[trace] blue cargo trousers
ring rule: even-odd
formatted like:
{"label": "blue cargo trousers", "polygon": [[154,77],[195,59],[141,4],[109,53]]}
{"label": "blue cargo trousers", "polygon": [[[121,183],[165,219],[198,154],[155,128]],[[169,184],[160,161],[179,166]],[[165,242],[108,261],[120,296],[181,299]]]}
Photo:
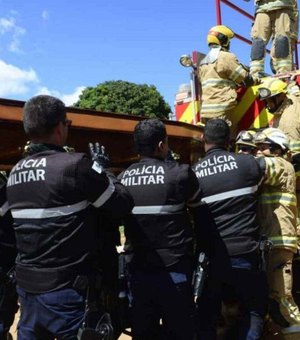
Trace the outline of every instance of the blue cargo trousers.
{"label": "blue cargo trousers", "polygon": [[38,294],[31,294],[26,292],[19,287],[16,288],[19,295],[19,299],[21,307],[21,314],[18,326],[18,340],[45,340],[60,339],[77,340],[77,336],[78,330],[83,323],[85,308],[85,297],[72,288],[68,288],[46,293]]}

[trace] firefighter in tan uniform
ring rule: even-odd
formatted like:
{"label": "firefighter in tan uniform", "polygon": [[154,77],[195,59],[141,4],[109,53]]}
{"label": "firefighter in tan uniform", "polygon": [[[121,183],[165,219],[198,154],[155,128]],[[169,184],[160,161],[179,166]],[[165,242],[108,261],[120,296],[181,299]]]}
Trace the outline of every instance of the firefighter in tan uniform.
{"label": "firefighter in tan uniform", "polygon": [[[275,115],[274,116],[272,127],[281,129],[286,134],[290,141],[289,147],[292,157],[292,162],[296,168],[297,189],[296,193],[297,197],[298,215],[298,221],[297,226],[300,241],[300,227],[299,223],[300,209],[300,145],[300,106],[299,87],[296,85],[289,89],[287,83],[275,78],[269,78],[263,82],[259,90],[259,99],[265,101],[268,111]],[[294,87],[296,88],[293,92],[289,91]]]}
{"label": "firefighter in tan uniform", "polygon": [[289,149],[293,155],[294,155],[300,152],[300,97],[292,94],[288,92],[288,86],[286,82],[276,78],[267,78],[261,85],[259,89],[259,99],[264,101],[269,112],[274,115],[272,127],[281,129],[286,134],[290,141]]}
{"label": "firefighter in tan uniform", "polygon": [[236,90],[237,86],[243,83],[247,85],[253,85],[254,81],[247,71],[239,61],[234,54],[229,51],[230,45],[230,41],[234,36],[234,32],[229,28],[223,25],[219,25],[211,28],[207,36],[207,40],[210,50],[204,59],[200,63],[198,71],[198,75],[202,93],[201,99],[202,103],[200,112],[201,122],[205,124],[208,119],[215,118],[221,118],[226,120],[231,127],[231,131],[235,132],[234,120],[232,116],[232,111],[237,104],[237,95]]}
{"label": "firefighter in tan uniform", "polygon": [[266,171],[265,179],[263,183],[258,206],[258,215],[262,234],[266,235],[273,245],[273,249],[268,256],[267,271],[269,286],[270,308],[270,314],[273,320],[282,327],[281,331],[284,336],[289,339],[299,339],[300,335],[300,312],[292,296],[292,263],[294,255],[297,251],[296,220],[297,216],[296,195],[295,193],[296,185],[295,173],[292,164],[283,158],[284,155],[288,150],[289,139],[280,129],[268,128],[256,135],[254,140],[258,148],[257,157],[264,156]]}
{"label": "firefighter in tan uniform", "polygon": [[291,44],[295,42],[295,32],[297,29],[296,19],[297,9],[297,5],[296,0],[255,0],[255,21],[251,31],[252,43],[251,53],[250,74],[255,75],[264,72],[264,60],[266,49],[266,47],[271,37],[273,42],[271,52],[272,63],[276,73],[280,73],[287,72],[292,70],[292,49]]}

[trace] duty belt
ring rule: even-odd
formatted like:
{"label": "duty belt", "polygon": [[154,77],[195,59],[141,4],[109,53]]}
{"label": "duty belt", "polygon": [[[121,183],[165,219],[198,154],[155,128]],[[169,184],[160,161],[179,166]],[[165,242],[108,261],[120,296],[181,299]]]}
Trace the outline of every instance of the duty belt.
{"label": "duty belt", "polygon": [[16,268],[16,279],[17,285],[29,293],[37,294],[44,293],[50,291],[73,286],[74,282],[78,281],[78,278],[82,278],[86,276],[80,276],[78,272],[74,270],[68,269],[54,269],[48,268],[48,269],[28,267],[17,265]]}

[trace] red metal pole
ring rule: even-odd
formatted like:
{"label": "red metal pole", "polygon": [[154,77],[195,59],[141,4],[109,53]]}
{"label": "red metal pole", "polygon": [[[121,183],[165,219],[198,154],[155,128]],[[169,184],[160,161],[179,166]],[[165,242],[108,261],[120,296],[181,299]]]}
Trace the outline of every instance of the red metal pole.
{"label": "red metal pole", "polygon": [[247,43],[247,44],[251,45],[252,43],[252,41],[236,33],[235,32],[235,37],[240,40]]}
{"label": "red metal pole", "polygon": [[225,0],[219,0],[228,6],[232,8],[238,12],[242,14],[247,17],[253,21],[254,21],[255,17],[251,15],[237,6],[230,2],[231,1]]}
{"label": "red metal pole", "polygon": [[216,11],[217,21],[217,25],[221,25],[222,24],[221,11],[221,0],[216,0]]}

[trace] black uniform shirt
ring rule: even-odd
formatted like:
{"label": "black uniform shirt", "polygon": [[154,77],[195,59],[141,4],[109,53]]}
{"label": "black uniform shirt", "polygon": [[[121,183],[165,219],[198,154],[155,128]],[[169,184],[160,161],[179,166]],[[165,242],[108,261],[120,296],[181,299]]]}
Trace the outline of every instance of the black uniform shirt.
{"label": "black uniform shirt", "polygon": [[91,251],[95,249],[97,242],[95,235],[95,221],[93,211],[97,207],[104,213],[118,218],[131,211],[133,201],[126,189],[113,176],[101,171],[98,165],[80,153],[68,153],[54,146],[50,150],[36,153],[18,162],[11,172],[7,183],[7,197],[14,221],[18,253],[17,262],[17,267],[48,269],[54,268],[59,270],[70,269],[80,272],[89,271],[89,265],[88,258]]}
{"label": "black uniform shirt", "polygon": [[188,165],[179,165],[177,162],[145,157],[139,162],[132,165],[120,175],[121,182],[125,185],[134,198],[135,205],[131,215],[126,218],[125,223],[126,240],[127,240],[126,248],[133,250],[135,261],[141,264],[163,267],[167,267],[175,264],[187,254],[193,238],[193,232],[188,214],[187,207],[190,204],[200,203],[201,194],[199,190],[199,186],[195,175]]}
{"label": "black uniform shirt", "polygon": [[203,194],[202,202],[207,204],[212,215],[221,237],[225,243],[229,254],[231,256],[249,253],[255,250],[258,246],[258,224],[256,216],[257,204],[257,198],[256,198],[258,187],[262,179],[263,175],[262,171],[254,157],[249,155],[231,153],[221,148],[212,148],[207,152],[205,157],[193,166],[195,172],[202,190]]}

